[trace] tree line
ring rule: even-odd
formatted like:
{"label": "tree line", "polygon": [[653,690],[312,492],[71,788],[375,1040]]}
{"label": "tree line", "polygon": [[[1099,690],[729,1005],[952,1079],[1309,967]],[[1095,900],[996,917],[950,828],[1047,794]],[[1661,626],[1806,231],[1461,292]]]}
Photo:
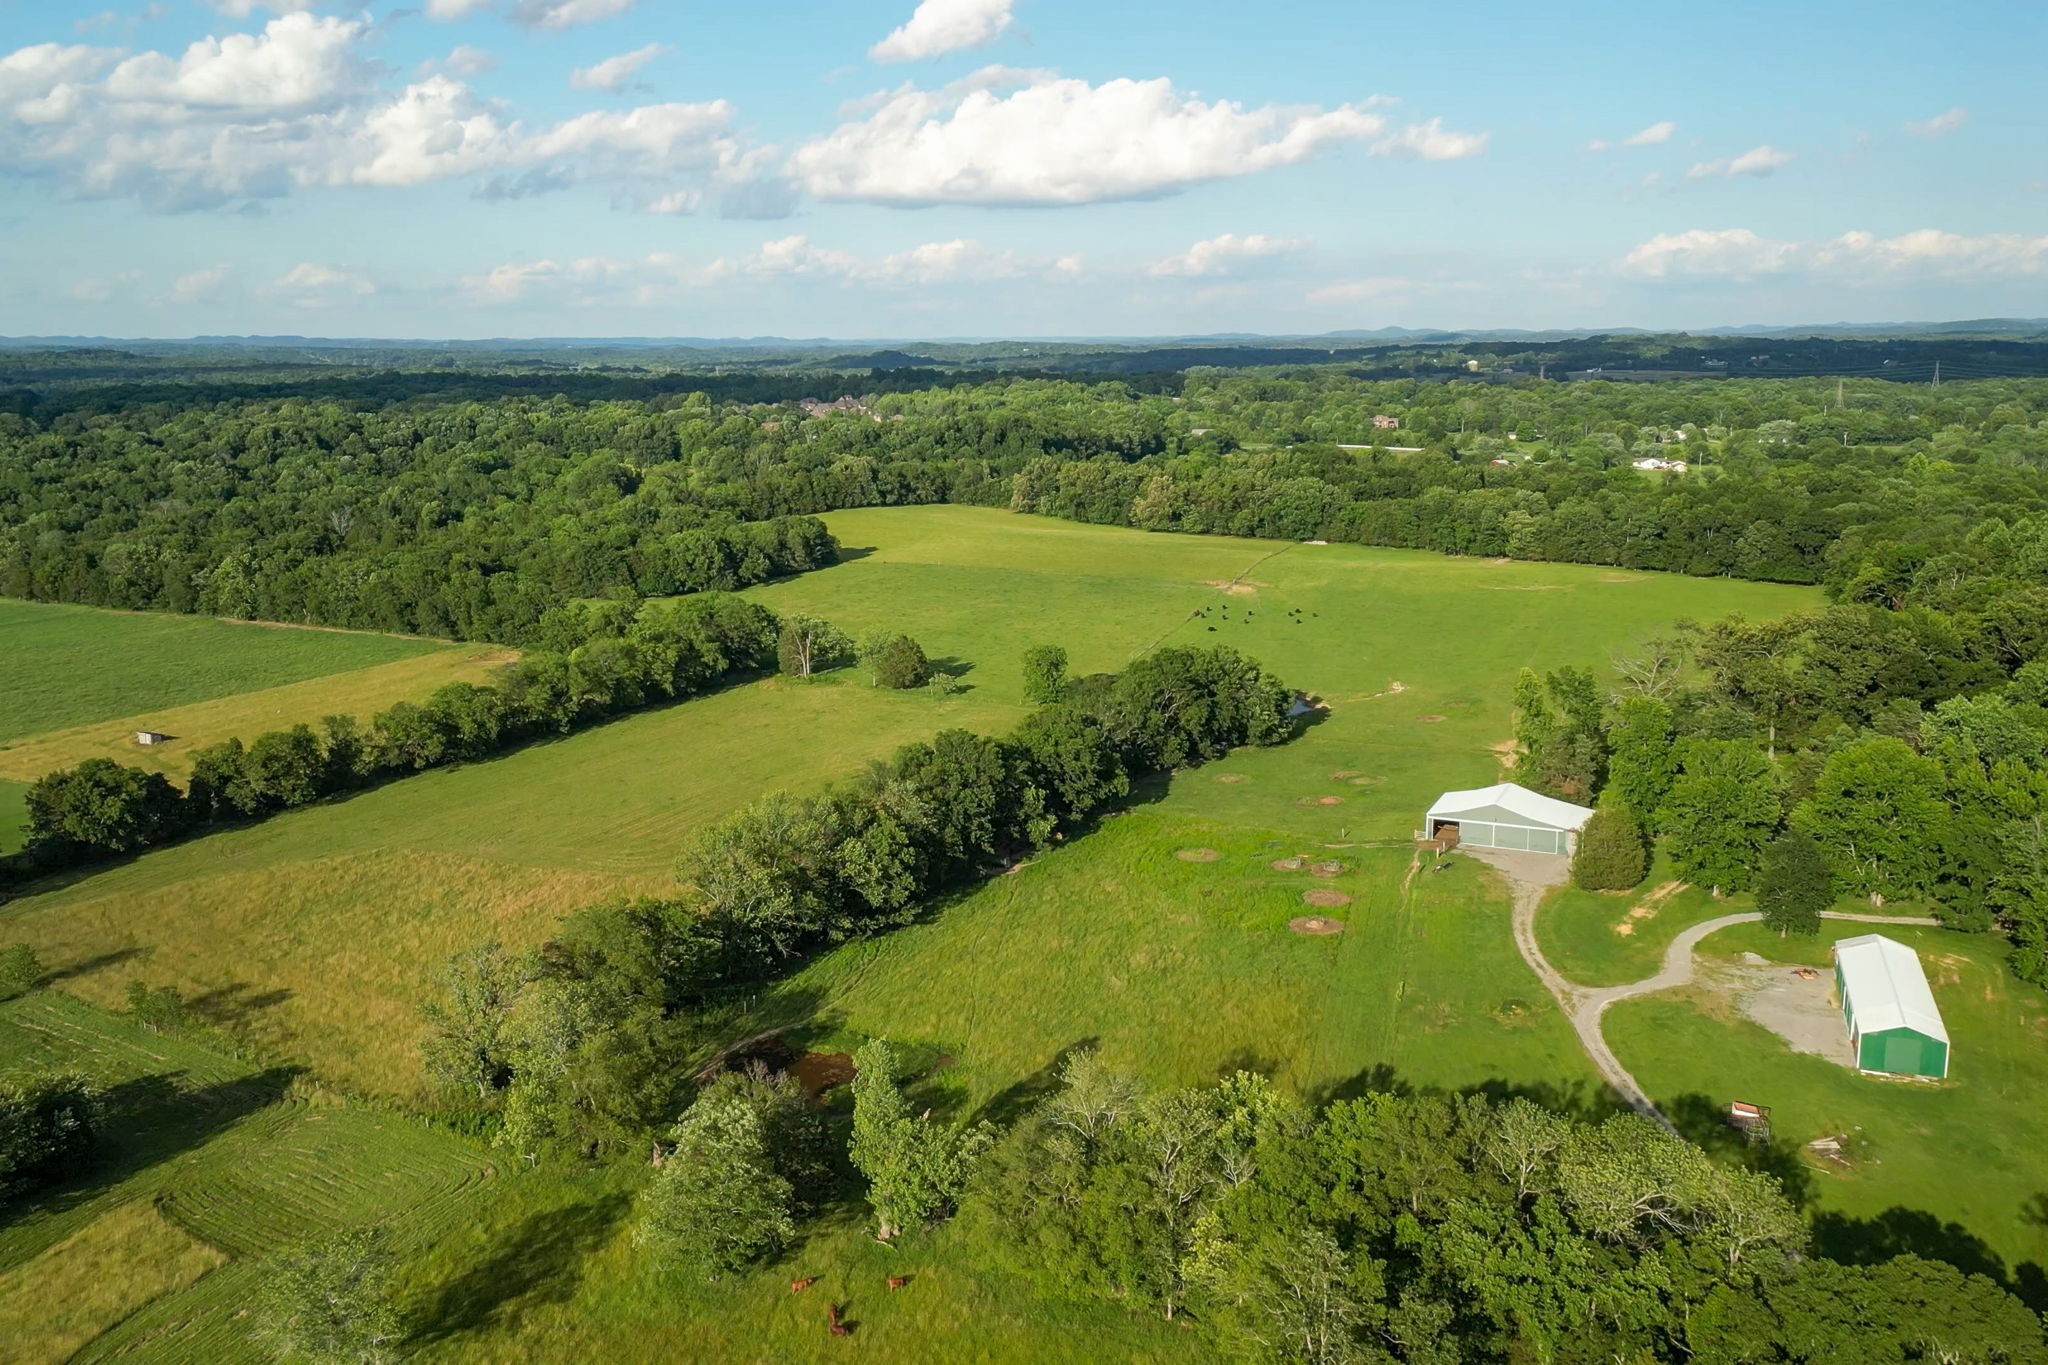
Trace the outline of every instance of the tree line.
{"label": "tree line", "polygon": [[194,753],[191,776],[182,792],[161,774],[97,757],[46,775],[27,792],[28,847],[0,866],[19,875],[134,852],[228,822],[256,819],[444,764],[473,761],[544,736],[564,734],[615,715],[700,694],[735,678],[775,670],[787,637],[831,632],[823,624],[800,617],[786,623],[765,607],[726,593],[707,594],[641,603],[594,601],[550,609],[547,636],[557,648],[528,651],[484,686],[460,681],[442,686],[421,703],[398,702],[363,721],[348,713],[328,716],[317,731],[307,724],[207,746]]}
{"label": "tree line", "polygon": [[1159,650],[1116,674],[1057,679],[1058,696],[1000,740],[953,729],[904,748],[858,777],[810,797],[773,794],[700,833],[679,857],[685,897],[609,902],[575,912],[541,950],[521,955],[484,941],[448,963],[428,1015],[427,1068],[461,1106],[484,1117],[499,1143],[526,1159],[610,1157],[640,1149],[677,1114],[690,1080],[689,1058],[702,1058],[725,1024],[734,991],[773,978],[819,948],[907,923],[937,894],[995,874],[1016,857],[1078,833],[1148,776],[1214,759],[1236,746],[1277,744],[1293,734],[1292,692],[1255,663],[1228,648]]}
{"label": "tree line", "polygon": [[1518,770],[1530,784],[1574,800],[1596,792],[1639,851],[1594,876],[1604,886],[1641,871],[1640,840],[1660,839],[1680,877],[1722,891],[1754,890],[1781,921],[1815,928],[1814,912],[1838,894],[1928,904],[1952,928],[2005,932],[2015,975],[2048,986],[2048,651],[2048,516],[1981,524],[1951,550],[1877,542],[1834,606],[1761,623],[1736,617],[1683,627],[1676,636],[1614,661],[1620,682],[1604,702],[1585,668],[1522,676],[1516,692]]}
{"label": "tree line", "polygon": [[[726,590],[833,562],[833,546],[814,515],[839,508],[935,503],[986,505],[1143,529],[1312,539],[1798,582],[1873,592],[1902,547],[1947,554],[1978,528],[2048,510],[2048,382],[2017,380],[1914,387],[1753,379],[1660,385],[1367,381],[1330,366],[1259,372],[1194,370],[1169,390],[1118,382],[964,377],[826,410],[715,399],[716,384],[639,399],[232,399],[171,387],[161,400],[100,411],[87,404],[26,416],[0,410],[0,594],[33,598],[536,644],[547,610],[561,600]],[[1688,461],[1686,475],[1646,474],[1631,466],[1646,456]]]}

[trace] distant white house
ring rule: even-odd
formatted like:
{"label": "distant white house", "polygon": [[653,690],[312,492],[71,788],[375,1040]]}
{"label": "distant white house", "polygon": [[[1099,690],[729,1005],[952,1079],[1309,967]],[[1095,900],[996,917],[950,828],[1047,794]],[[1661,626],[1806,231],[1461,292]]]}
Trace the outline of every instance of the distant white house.
{"label": "distant white house", "polygon": [[1575,851],[1577,835],[1594,812],[1590,809],[1543,795],[1513,783],[1502,783],[1486,788],[1445,792],[1426,812],[1422,837],[1432,840],[1454,838],[1460,845],[1570,855]]}
{"label": "distant white house", "polygon": [[1643,457],[1632,462],[1633,467],[1638,470],[1651,471],[1660,471],[1685,472],[1688,466],[1685,460],[1669,460],[1659,457]]}
{"label": "distant white house", "polygon": [[134,740],[138,745],[152,746],[166,742],[172,737],[167,734],[150,730],[140,730],[134,733]]}

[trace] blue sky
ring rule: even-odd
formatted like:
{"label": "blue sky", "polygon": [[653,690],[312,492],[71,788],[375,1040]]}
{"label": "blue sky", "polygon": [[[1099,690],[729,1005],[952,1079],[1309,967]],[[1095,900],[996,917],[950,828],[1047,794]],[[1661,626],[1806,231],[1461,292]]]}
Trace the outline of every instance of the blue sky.
{"label": "blue sky", "polygon": [[717,6],[697,0],[416,0],[404,6],[299,0],[163,0],[146,6],[0,0],[0,332],[160,336],[230,333],[440,337],[646,335],[899,337],[1291,332],[1386,326],[1680,326],[2048,315],[2048,130],[2037,78],[2048,6],[2028,4],[1405,5],[1309,0],[1122,5],[1063,0],[804,0]]}

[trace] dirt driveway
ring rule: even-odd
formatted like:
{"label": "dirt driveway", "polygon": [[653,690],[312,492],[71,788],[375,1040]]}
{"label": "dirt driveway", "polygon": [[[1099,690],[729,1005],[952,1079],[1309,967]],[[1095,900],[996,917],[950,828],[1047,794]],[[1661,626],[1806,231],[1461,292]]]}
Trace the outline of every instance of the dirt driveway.
{"label": "dirt driveway", "polygon": [[[1703,939],[1722,928],[1763,919],[1758,912],[1739,912],[1710,919],[1681,931],[1667,949],[1659,971],[1639,981],[1619,986],[1593,988],[1571,983],[1544,958],[1536,936],[1536,915],[1548,892],[1569,880],[1569,860],[1561,856],[1468,847],[1460,851],[1503,872],[1513,892],[1513,935],[1522,956],[1564,1010],[1583,1047],[1604,1079],[1632,1108],[1670,1128],[1670,1124],[1605,1042],[1600,1020],[1609,1006],[1616,1002],[1689,984],[1694,976],[1694,949]],[[1935,925],[1932,918],[1886,916],[1844,912],[1825,912],[1824,919],[1899,925]],[[1816,1044],[1821,1041],[1811,1021],[1797,1027]]]}

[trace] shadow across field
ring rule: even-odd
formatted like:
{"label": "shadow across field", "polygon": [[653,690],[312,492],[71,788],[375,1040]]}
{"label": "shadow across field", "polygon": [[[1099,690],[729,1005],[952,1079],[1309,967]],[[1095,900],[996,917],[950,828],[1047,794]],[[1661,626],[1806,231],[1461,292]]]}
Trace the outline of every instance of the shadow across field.
{"label": "shadow across field", "polygon": [[194,1150],[246,1118],[281,1102],[302,1068],[277,1066],[254,1075],[189,1089],[178,1085],[182,1072],[157,1073],[121,1082],[103,1091],[103,1137],[88,1166],[69,1182],[0,1210],[0,1227],[32,1214],[58,1215],[154,1166]]}
{"label": "shadow across field", "polygon": [[589,1258],[610,1238],[632,1202],[625,1193],[613,1193],[592,1201],[536,1213],[495,1238],[489,1254],[437,1289],[415,1316],[417,1342],[429,1342],[492,1326],[528,1307],[571,1300],[583,1280]]}
{"label": "shadow across field", "polygon": [[[2000,1285],[2037,1312],[2048,1312],[2048,1271],[2038,1262],[2024,1262],[2011,1268],[1984,1240],[1955,1222],[1945,1222],[1927,1211],[1894,1207],[1867,1219],[1825,1212],[1814,1219],[1815,1250],[1830,1259],[1853,1265],[1871,1265],[1904,1255],[1945,1263],[1966,1274],[1981,1275]],[[2048,1204],[2048,1196],[2038,1196],[2036,1202]]]}

